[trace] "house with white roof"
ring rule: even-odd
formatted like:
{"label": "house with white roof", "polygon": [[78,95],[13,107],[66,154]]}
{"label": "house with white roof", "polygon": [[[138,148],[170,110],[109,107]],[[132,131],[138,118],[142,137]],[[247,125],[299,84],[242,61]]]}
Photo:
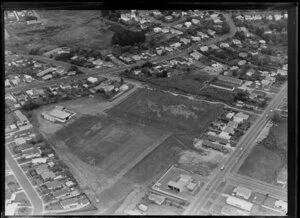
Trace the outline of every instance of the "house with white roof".
{"label": "house with white roof", "polygon": [[193,24],[190,22],[185,22],[184,25],[188,28]]}

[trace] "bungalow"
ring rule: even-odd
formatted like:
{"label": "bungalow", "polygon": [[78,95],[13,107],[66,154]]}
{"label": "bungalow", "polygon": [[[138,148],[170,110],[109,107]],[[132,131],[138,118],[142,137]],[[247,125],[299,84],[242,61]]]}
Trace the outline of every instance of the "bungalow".
{"label": "bungalow", "polygon": [[229,112],[231,113],[227,113],[226,118],[228,119],[232,119],[232,117],[233,117],[235,113],[233,112]]}
{"label": "bungalow", "polygon": [[222,138],[226,140],[230,140],[231,137],[228,132],[225,132],[223,131],[218,135],[221,139]]}
{"label": "bungalow", "polygon": [[54,179],[55,178],[55,174],[51,171],[47,171],[49,170],[46,171],[42,173],[41,172],[41,176],[44,181],[48,179]]}
{"label": "bungalow", "polygon": [[266,44],[266,41],[264,40],[259,40],[259,43],[262,44]]}
{"label": "bungalow", "polygon": [[234,117],[233,121],[238,123],[242,123],[244,119],[241,117],[234,116]]}
{"label": "bungalow", "polygon": [[234,129],[238,127],[239,123],[238,123],[234,121],[229,121],[227,124],[228,128],[229,127],[235,128]]}
{"label": "bungalow", "polygon": [[238,62],[238,65],[241,66],[245,65],[247,61],[246,60],[242,60]]}
{"label": "bungalow", "polygon": [[216,135],[208,135],[207,133],[207,139],[214,142],[218,142],[222,144],[227,144],[228,143],[228,139],[226,139]]}
{"label": "bungalow", "polygon": [[7,79],[5,81],[5,87],[7,88],[11,87],[10,81]]}
{"label": "bungalow", "polygon": [[208,46],[203,46],[199,48],[201,49],[200,50],[203,52],[207,52],[208,50]]}
{"label": "bungalow", "polygon": [[214,50],[220,49],[219,48],[217,45],[213,44],[209,46],[211,47],[209,48],[212,48]]}
{"label": "bungalow", "polygon": [[61,205],[63,209],[68,210],[72,208],[76,208],[79,204],[79,202],[77,198],[75,197],[71,198],[65,199],[61,201],[60,200],[60,205]]}
{"label": "bungalow", "polygon": [[206,34],[198,31],[197,34],[199,36],[203,39],[205,38],[209,38],[210,37]]}
{"label": "bungalow", "polygon": [[152,12],[154,16],[154,17],[158,17],[162,15],[162,13],[160,11],[156,10]]}
{"label": "bungalow", "polygon": [[166,16],[165,19],[167,21],[172,21],[173,19],[173,17],[169,15],[170,16]]}
{"label": "bungalow", "polygon": [[265,88],[267,86],[270,85],[270,81],[268,80],[262,80],[261,83]]}
{"label": "bungalow", "polygon": [[202,55],[202,54],[196,51],[193,52],[189,55],[195,59],[195,60],[199,60],[199,59]]}
{"label": "bungalow", "polygon": [[160,31],[163,33],[167,33],[170,32],[168,28],[164,28]]}
{"label": "bungalow", "polygon": [[44,70],[38,73],[37,74],[38,77],[41,77],[45,75],[54,72],[52,71],[56,71],[56,68],[55,67],[51,67],[49,68]]}
{"label": "bungalow", "polygon": [[244,58],[245,58],[249,55],[245,52],[240,52],[239,55],[239,57]]}
{"label": "bungalow", "polygon": [[184,43],[186,45],[192,42],[191,41],[190,39],[182,38],[179,40]]}
{"label": "bungalow", "polygon": [[191,36],[191,38],[193,42],[197,41],[201,41],[201,38],[198,36]]}
{"label": "bungalow", "polygon": [[49,181],[44,184],[49,190],[53,190],[55,189],[62,188],[63,186],[63,185],[60,181],[56,180],[52,180],[54,181]]}
{"label": "bungalow", "polygon": [[188,28],[193,24],[190,22],[185,22],[184,25]]}
{"label": "bungalow", "polygon": [[241,41],[237,39],[233,39],[232,42],[234,45],[241,46],[242,45]]}
{"label": "bungalow", "polygon": [[229,46],[229,44],[227,43],[222,42],[221,44],[220,42],[220,48],[228,48]]}
{"label": "bungalow", "polygon": [[120,19],[125,22],[128,22],[130,19],[128,15],[129,14],[121,14],[121,15]]}
{"label": "bungalow", "polygon": [[55,191],[52,193],[54,197],[58,199],[63,197],[69,194],[70,193],[70,189],[67,187],[60,189]]}
{"label": "bungalow", "polygon": [[94,77],[90,77],[86,80],[91,83],[95,83],[99,80],[98,79]]}
{"label": "bungalow", "polygon": [[213,37],[214,37],[214,36],[216,32],[216,31],[209,29],[208,28],[207,33]]}
{"label": "bungalow", "polygon": [[193,24],[197,25],[200,21],[197,19],[193,19],[191,20]]}
{"label": "bungalow", "polygon": [[29,159],[35,157],[40,157],[42,153],[40,149],[38,148],[33,148],[25,151],[23,151],[23,155],[21,155],[27,159]]}
{"label": "bungalow", "polygon": [[247,114],[245,114],[241,112],[238,113],[234,116],[243,118],[243,120],[247,120],[249,117],[249,115]]}
{"label": "bungalow", "polygon": [[48,171],[48,165],[46,164],[42,164],[40,165],[35,169],[36,173],[40,175],[41,174],[44,172]]}
{"label": "bungalow", "polygon": [[12,79],[11,81],[14,86],[16,86],[20,83],[15,79]]}
{"label": "bungalow", "polygon": [[274,15],[275,21],[278,21],[282,19],[283,17],[283,16],[279,14],[276,14]]}
{"label": "bungalow", "polygon": [[36,158],[32,159],[32,163],[34,164],[41,163],[46,163],[48,158],[46,157],[42,158]]}
{"label": "bungalow", "polygon": [[237,19],[243,21],[244,19],[245,18],[241,15],[239,15],[235,17]]}
{"label": "bungalow", "polygon": [[63,84],[62,82],[62,85],[61,83],[59,87],[64,90],[67,89],[72,89],[72,88],[70,84]]}
{"label": "bungalow", "polygon": [[170,46],[174,48],[178,48],[182,45],[181,44],[180,42],[177,42],[170,45]]}
{"label": "bungalow", "polygon": [[24,77],[25,82],[31,83],[33,80],[32,76],[28,75],[25,74]]}
{"label": "bungalow", "polygon": [[67,187],[71,187],[75,185],[76,184],[72,181],[68,181],[65,183]]}
{"label": "bungalow", "polygon": [[141,56],[137,55],[133,55],[132,58],[133,60],[137,61],[141,60]]}
{"label": "bungalow", "polygon": [[41,78],[44,80],[48,80],[52,78],[53,76],[50,74],[46,75]]}
{"label": "bungalow", "polygon": [[226,133],[233,134],[235,132],[233,127],[229,126],[226,126],[224,130],[222,131]]}
{"label": "bungalow", "polygon": [[162,29],[160,27],[157,27],[153,28],[153,31],[157,33],[160,32],[161,32]]}

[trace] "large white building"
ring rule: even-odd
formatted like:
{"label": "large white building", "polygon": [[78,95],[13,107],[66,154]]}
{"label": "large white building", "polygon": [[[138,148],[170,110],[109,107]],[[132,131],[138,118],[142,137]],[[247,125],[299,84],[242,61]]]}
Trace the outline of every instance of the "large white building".
{"label": "large white building", "polygon": [[41,116],[46,119],[52,122],[64,123],[68,120],[75,116],[75,113],[65,109],[64,107],[59,106],[55,106],[55,108],[49,111],[45,112],[42,113]]}
{"label": "large white building", "polygon": [[253,204],[249,202],[235,197],[230,196],[226,199],[226,203],[230,205],[234,206],[247,211],[251,211],[251,210],[253,206]]}
{"label": "large white building", "polygon": [[241,186],[237,186],[234,190],[233,192],[237,195],[236,196],[240,197],[244,197],[243,198],[248,200],[250,198],[251,194],[251,190],[247,188]]}

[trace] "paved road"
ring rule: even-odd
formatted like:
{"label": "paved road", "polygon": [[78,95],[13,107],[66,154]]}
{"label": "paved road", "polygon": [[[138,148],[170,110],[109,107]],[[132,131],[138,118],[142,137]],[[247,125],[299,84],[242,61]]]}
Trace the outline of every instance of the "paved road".
{"label": "paved road", "polygon": [[[260,133],[269,119],[271,114],[270,115],[270,110],[273,110],[278,107],[278,106],[287,94],[287,83],[285,83],[281,89],[270,103],[262,114],[251,127],[243,137],[242,137],[237,146],[236,149],[231,156],[226,162],[224,166],[224,170],[215,175],[210,181],[210,182],[205,185],[199,193],[196,200],[187,208],[183,215],[198,215],[201,208],[212,192],[215,191],[222,181],[231,171],[237,163],[244,159],[243,153],[247,153],[255,146],[254,141],[259,133]],[[245,149],[241,150],[242,146]]]}
{"label": "paved road", "polygon": [[42,201],[38,195],[36,191],[31,184],[27,177],[20,168],[17,163],[12,156],[11,153],[7,147],[5,145],[5,158],[9,166],[14,173],[15,176],[24,190],[25,190],[28,196],[29,197],[33,207],[33,215],[42,215],[43,213],[43,205]]}

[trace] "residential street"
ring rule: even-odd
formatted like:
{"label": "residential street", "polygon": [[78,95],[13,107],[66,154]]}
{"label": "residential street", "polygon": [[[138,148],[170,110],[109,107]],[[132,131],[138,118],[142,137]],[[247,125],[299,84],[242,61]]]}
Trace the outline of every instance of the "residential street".
{"label": "residential street", "polygon": [[5,145],[5,158],[9,166],[12,170],[13,171],[15,176],[20,184],[27,194],[30,199],[30,200],[33,205],[33,215],[42,215],[43,213],[43,204],[41,198],[39,197],[37,192],[31,184],[26,175],[25,175],[12,156],[12,155],[8,148]]}

